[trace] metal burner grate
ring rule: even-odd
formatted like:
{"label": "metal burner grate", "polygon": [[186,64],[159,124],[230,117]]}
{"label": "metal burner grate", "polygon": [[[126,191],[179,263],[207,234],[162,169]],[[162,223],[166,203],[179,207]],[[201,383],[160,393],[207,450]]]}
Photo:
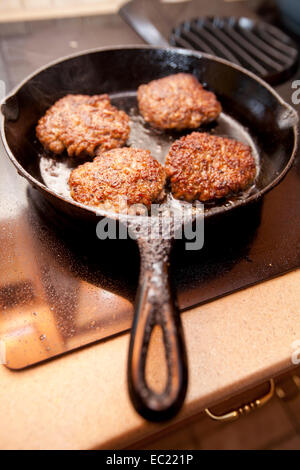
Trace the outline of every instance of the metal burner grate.
{"label": "metal burner grate", "polygon": [[298,50],[293,40],[276,27],[261,21],[255,21],[245,17],[238,18],[234,17],[205,17],[183,22],[173,30],[170,39],[172,45],[201,51],[221,57],[246,68],[273,84],[286,80],[295,69],[298,59]]}

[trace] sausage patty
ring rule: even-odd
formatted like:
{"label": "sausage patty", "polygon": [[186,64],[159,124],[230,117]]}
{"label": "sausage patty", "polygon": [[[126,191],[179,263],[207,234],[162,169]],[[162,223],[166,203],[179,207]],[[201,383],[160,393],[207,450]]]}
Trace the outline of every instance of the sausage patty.
{"label": "sausage patty", "polygon": [[150,207],[152,202],[160,201],[164,196],[164,188],[166,177],[164,169],[158,161],[152,157],[149,151],[132,148],[123,148],[121,149],[116,149],[101,153],[92,162],[88,162],[78,167],[72,171],[69,180],[69,184],[71,191],[71,195],[74,200],[87,205],[98,206],[104,205],[106,209],[118,212],[123,212],[127,210],[124,204],[130,206],[134,204],[142,204],[148,208]]}
{"label": "sausage patty", "polygon": [[166,172],[170,180],[172,192],[175,198],[191,201],[197,200],[204,201],[222,198],[227,196],[231,193],[238,192],[245,189],[254,181],[256,174],[256,167],[254,158],[250,146],[232,139],[215,136],[204,133],[194,132],[174,142],[171,147],[166,159]]}
{"label": "sausage patty", "polygon": [[68,95],[60,99],[52,106],[47,111],[44,116],[40,119],[36,128],[36,135],[46,150],[50,150],[56,154],[60,154],[66,149],[69,156],[74,156],[78,157],[85,156],[94,157],[97,149],[104,151],[121,146],[125,144],[130,132],[129,118],[125,112],[116,108],[110,104],[110,100],[107,94],[90,96],[86,95]]}
{"label": "sausage patty", "polygon": [[214,93],[206,91],[194,76],[190,74],[178,73],[151,82],[138,88],[138,102],[140,111],[146,121],[155,127],[165,129],[175,129],[180,130],[188,128],[195,129],[204,123],[208,123],[216,119],[221,111],[221,105],[218,101]]}

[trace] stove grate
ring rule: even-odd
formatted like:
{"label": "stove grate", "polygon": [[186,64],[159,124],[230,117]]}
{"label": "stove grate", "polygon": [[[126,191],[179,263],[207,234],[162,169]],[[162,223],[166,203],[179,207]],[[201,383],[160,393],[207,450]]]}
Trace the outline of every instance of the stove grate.
{"label": "stove grate", "polygon": [[295,69],[298,59],[298,50],[293,40],[276,27],[261,21],[257,21],[244,17],[204,17],[185,21],[173,29],[169,42],[174,46],[197,50],[221,57],[244,67],[250,70],[272,84],[285,81]]}

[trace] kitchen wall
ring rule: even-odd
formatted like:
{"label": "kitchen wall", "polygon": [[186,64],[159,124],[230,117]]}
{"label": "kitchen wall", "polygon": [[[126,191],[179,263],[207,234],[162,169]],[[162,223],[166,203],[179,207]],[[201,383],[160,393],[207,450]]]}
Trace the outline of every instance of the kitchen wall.
{"label": "kitchen wall", "polygon": [[[0,22],[37,19],[87,15],[99,14],[116,13],[122,4],[126,3],[129,0],[0,0]],[[187,1],[189,0],[160,0],[165,3],[174,3]],[[222,0],[226,2],[235,0]]]}
{"label": "kitchen wall", "polygon": [[71,16],[117,12],[119,7],[126,1],[122,0],[0,0],[0,22],[29,19],[35,19],[66,16]]}

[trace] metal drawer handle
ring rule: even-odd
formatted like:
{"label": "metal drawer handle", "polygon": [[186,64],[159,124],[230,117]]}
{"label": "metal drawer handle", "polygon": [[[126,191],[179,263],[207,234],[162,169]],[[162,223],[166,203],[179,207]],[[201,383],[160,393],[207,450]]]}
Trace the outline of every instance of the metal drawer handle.
{"label": "metal drawer handle", "polygon": [[264,406],[273,398],[275,390],[275,384],[273,379],[269,380],[270,387],[269,392],[264,396],[243,406],[238,409],[224,414],[219,416],[214,414],[207,408],[205,409],[205,413],[213,420],[225,422],[234,421],[243,416],[247,415],[256,409]]}

